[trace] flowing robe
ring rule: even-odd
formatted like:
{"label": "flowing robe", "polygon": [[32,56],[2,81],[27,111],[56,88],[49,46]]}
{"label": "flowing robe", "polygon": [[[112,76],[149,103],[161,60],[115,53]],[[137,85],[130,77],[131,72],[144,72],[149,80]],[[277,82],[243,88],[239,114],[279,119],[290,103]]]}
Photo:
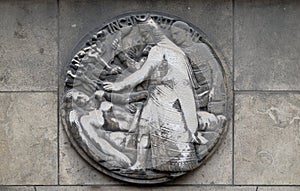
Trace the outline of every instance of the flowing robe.
{"label": "flowing robe", "polygon": [[149,93],[149,97],[140,115],[139,128],[139,134],[150,134],[151,160],[153,169],[164,171],[186,171],[195,168],[197,164],[197,159],[194,145],[191,135],[197,131],[198,125],[195,102],[194,97],[192,73],[186,56],[181,49],[168,39],[164,39],[150,50],[147,60],[141,68],[120,82],[125,87],[131,88],[144,81],[150,78]]}

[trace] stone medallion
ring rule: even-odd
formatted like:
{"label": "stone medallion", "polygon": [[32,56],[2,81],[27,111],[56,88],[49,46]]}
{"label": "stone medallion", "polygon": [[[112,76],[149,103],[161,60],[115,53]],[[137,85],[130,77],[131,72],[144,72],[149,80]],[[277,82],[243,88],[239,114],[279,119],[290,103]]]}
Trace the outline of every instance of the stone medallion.
{"label": "stone medallion", "polygon": [[148,184],[166,182],[197,168],[212,152],[226,130],[226,122],[228,118],[228,88],[225,66],[202,32],[192,25],[175,17],[154,13],[137,14],[125,15],[118,17],[90,34],[90,39],[78,46],[68,65],[66,76],[62,112],[63,125],[74,147],[82,157],[98,170],[118,179],[129,182]]}

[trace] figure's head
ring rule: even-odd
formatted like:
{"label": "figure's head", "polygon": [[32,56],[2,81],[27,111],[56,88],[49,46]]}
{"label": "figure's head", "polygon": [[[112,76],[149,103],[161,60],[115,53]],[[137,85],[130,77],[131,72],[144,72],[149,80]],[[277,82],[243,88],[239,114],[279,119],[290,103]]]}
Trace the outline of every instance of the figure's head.
{"label": "figure's head", "polygon": [[101,103],[100,108],[103,112],[111,112],[113,107],[113,104],[111,102],[105,101]]}
{"label": "figure's head", "polygon": [[104,30],[102,30],[97,33],[97,37],[100,42],[104,42],[106,39],[107,32]]}
{"label": "figure's head", "polygon": [[106,95],[107,95],[105,91],[103,90],[98,90],[93,94],[95,95],[95,99],[96,99],[100,102],[107,100],[106,99]]}
{"label": "figure's head", "polygon": [[74,102],[77,106],[82,107],[86,106],[90,99],[89,96],[88,96],[82,92],[81,92],[77,90],[73,89],[69,91],[68,91],[65,97],[65,99],[67,102],[71,102],[75,101]]}
{"label": "figure's head", "polygon": [[189,25],[181,21],[177,21],[173,23],[171,27],[171,34],[174,41],[177,45],[181,45],[186,41],[190,39],[190,35],[189,31],[190,29]]}
{"label": "figure's head", "polygon": [[159,26],[154,21],[151,17],[147,17],[146,19],[142,20],[139,21],[138,26],[139,31],[141,36],[146,44],[158,43],[160,41],[164,38],[164,35],[159,28]]}

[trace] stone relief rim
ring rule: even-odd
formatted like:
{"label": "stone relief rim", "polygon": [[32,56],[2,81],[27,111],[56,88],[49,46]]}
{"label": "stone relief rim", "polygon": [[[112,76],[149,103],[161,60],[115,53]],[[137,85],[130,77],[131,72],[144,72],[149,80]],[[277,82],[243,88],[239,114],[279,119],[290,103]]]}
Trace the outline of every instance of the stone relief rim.
{"label": "stone relief rim", "polygon": [[[85,47],[87,41],[91,39],[92,35],[103,28],[109,23],[117,19],[127,16],[137,14],[156,14],[173,18],[184,22],[191,26],[196,31],[202,36],[200,41],[208,45],[219,64],[222,72],[225,87],[226,99],[226,106],[224,107],[226,111],[225,115],[227,119],[226,124],[223,128],[218,140],[214,145],[212,149],[198,164],[198,170],[207,162],[216,151],[224,140],[227,135],[227,133],[232,126],[232,109],[233,99],[232,78],[231,71],[229,68],[228,60],[221,53],[217,47],[208,40],[208,36],[200,29],[196,26],[190,22],[185,20],[180,17],[171,14],[154,11],[131,11],[104,20],[99,27],[96,27],[88,32],[79,40],[70,53],[66,63],[64,63],[60,70],[63,74],[60,78],[64,80],[66,76],[66,70],[70,62],[77,51]],[[101,165],[100,165],[93,159],[79,146],[77,142],[72,135],[69,129],[64,108],[60,107],[59,111],[62,119],[61,123],[65,132],[66,132],[68,139],[71,143],[72,147],[74,147],[77,153],[90,165],[97,170],[117,180],[120,180],[124,182],[144,185],[159,184],[166,183],[171,181],[178,177],[180,177],[188,173],[184,172],[177,176],[169,176],[146,180],[147,179],[141,179],[123,176],[112,172],[108,169]],[[60,96],[60,105],[61,107],[63,103],[63,99],[61,99],[65,90],[65,86],[60,86],[60,90],[62,93]]]}

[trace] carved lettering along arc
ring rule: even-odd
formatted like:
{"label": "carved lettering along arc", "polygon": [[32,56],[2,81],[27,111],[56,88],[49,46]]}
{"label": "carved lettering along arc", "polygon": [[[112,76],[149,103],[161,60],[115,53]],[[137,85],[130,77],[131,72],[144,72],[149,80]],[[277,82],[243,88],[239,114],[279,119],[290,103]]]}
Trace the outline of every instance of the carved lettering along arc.
{"label": "carved lettering along arc", "polygon": [[116,18],[94,33],[84,46],[78,46],[76,53],[68,64],[65,83],[65,91],[62,108],[62,119],[63,125],[74,147],[83,158],[99,171],[117,179],[133,183],[154,184],[169,181],[199,167],[213,152],[226,132],[228,116],[228,85],[223,71],[226,66],[217,55],[199,29],[175,17],[156,13],[130,14]]}

